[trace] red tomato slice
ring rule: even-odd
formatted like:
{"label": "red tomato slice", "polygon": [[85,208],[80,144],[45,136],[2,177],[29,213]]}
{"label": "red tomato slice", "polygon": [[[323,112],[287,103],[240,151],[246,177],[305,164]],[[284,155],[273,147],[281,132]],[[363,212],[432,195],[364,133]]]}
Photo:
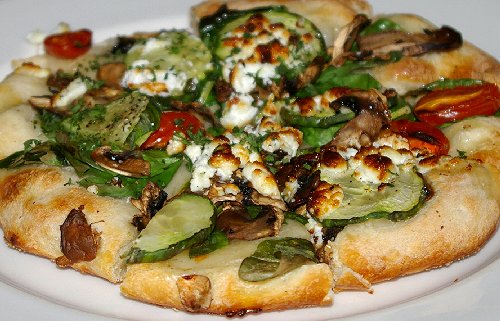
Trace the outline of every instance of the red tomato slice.
{"label": "red tomato slice", "polygon": [[189,131],[192,133],[196,133],[202,128],[202,124],[198,118],[191,114],[186,112],[171,111],[169,112],[163,112],[161,116],[159,128],[149,136],[147,140],[141,145],[140,149],[158,149],[165,148],[176,132],[181,132],[185,134]]}
{"label": "red tomato slice", "polygon": [[446,155],[449,150],[449,140],[439,129],[423,122],[414,122],[407,120],[396,120],[391,122],[391,128],[394,132],[398,133],[404,137],[407,138],[411,149],[425,150],[435,155]]}
{"label": "red tomato slice", "polygon": [[414,111],[418,119],[434,126],[440,125],[444,123],[462,119],[473,116],[483,115],[487,116],[492,115],[500,108],[500,91],[496,84],[486,83],[481,85],[461,87],[433,91],[421,98],[415,105]]}
{"label": "red tomato slice", "polygon": [[92,32],[87,29],[81,29],[76,31],[59,33],[50,35],[44,39],[44,47],[47,54],[60,58],[67,59],[74,59],[86,53],[90,49],[92,42]]}

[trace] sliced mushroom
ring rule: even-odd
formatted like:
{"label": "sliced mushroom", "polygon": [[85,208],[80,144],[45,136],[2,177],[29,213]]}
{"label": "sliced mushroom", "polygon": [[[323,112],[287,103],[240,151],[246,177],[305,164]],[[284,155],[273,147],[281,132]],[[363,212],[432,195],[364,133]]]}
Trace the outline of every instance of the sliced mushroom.
{"label": "sliced mushroom", "polygon": [[350,147],[355,148],[359,148],[362,146],[367,146],[376,139],[384,126],[389,124],[390,119],[386,97],[374,89],[367,91],[355,90],[350,92],[349,96],[340,97],[337,103],[346,104],[357,113],[356,117],[348,122],[337,134],[334,138],[327,146],[334,146],[340,150],[345,150]]}
{"label": "sliced mushroom", "polygon": [[343,64],[345,60],[345,53],[350,50],[360,31],[370,23],[370,21],[367,16],[362,14],[357,14],[351,22],[343,27],[340,31],[332,46],[328,50],[332,58],[330,63],[335,66],[339,66]]}
{"label": "sliced mushroom", "polygon": [[216,117],[214,112],[210,109],[204,105],[198,102],[188,102],[188,103],[178,100],[171,100],[170,105],[173,109],[181,111],[185,111],[190,113],[196,117],[203,123],[205,128],[213,126],[220,126],[220,123],[218,117]]}
{"label": "sliced mushroom", "polygon": [[209,278],[205,276],[201,275],[194,275],[186,275],[178,278],[176,282],[177,287],[181,303],[185,307],[187,311],[191,312],[195,312],[199,311],[203,309],[207,309],[210,305],[212,300],[211,289],[211,284]]}
{"label": "sliced mushroom", "polygon": [[295,90],[301,89],[309,84],[315,79],[316,79],[323,69],[325,62],[323,58],[322,57],[318,57],[313,60],[313,61],[304,71],[303,73],[299,75],[297,81]]}
{"label": "sliced mushroom", "polygon": [[150,220],[163,206],[168,196],[166,192],[160,189],[158,185],[152,182],[148,182],[142,191],[141,197],[138,199],[131,199],[131,203],[138,209],[140,210],[141,214],[133,217],[132,224],[137,227],[138,231],[140,231],[146,227]]}
{"label": "sliced mushroom", "polygon": [[460,47],[463,42],[461,34],[452,27],[444,26],[439,29],[433,30],[426,30],[422,33],[409,34],[402,31],[392,31],[377,33],[358,37],[357,40],[360,50],[364,56],[385,58],[392,52],[396,51],[401,53],[406,56],[417,56],[428,52],[452,50]]}
{"label": "sliced mushroom", "polygon": [[252,219],[246,207],[240,203],[236,202],[225,202],[223,206],[222,211],[217,218],[217,227],[226,233],[227,237],[230,239],[252,240],[270,236],[274,236],[278,234],[284,219],[283,212],[279,209],[272,206],[259,206],[258,210],[260,210],[259,217]]}
{"label": "sliced mushroom", "polygon": [[121,97],[124,91],[121,89],[104,86],[99,88],[88,91],[83,97],[84,103],[86,107],[92,107],[96,105],[104,105],[110,103],[115,100]]}
{"label": "sliced mushroom", "polygon": [[231,183],[214,182],[210,187],[208,191],[207,197],[215,204],[217,203],[231,201],[242,202],[243,196],[239,189],[239,187]]}
{"label": "sliced mushroom", "polygon": [[91,155],[92,159],[98,164],[104,168],[121,175],[138,178],[150,175],[150,163],[147,161],[139,157],[135,151],[113,152],[109,146],[103,146],[94,150]]}
{"label": "sliced mushroom", "polygon": [[56,262],[59,266],[63,267],[82,261],[92,261],[96,257],[100,239],[98,233],[92,230],[91,226],[88,222],[83,211],[84,208],[82,204],[78,209],[72,209],[63,223],[60,227],[61,235],[61,250],[64,256],[57,258]]}
{"label": "sliced mushroom", "polygon": [[250,198],[251,202],[255,205],[267,206],[271,206],[286,212],[287,208],[287,207],[284,201],[265,196],[259,193],[255,190],[253,190],[250,194]]}
{"label": "sliced mushroom", "polygon": [[45,96],[33,96],[28,99],[28,101],[30,104],[32,106],[36,108],[48,109],[52,108],[52,103],[51,96],[43,95]]}
{"label": "sliced mushroom", "polygon": [[116,62],[114,63],[109,63],[100,65],[97,73],[97,79],[103,81],[106,86],[117,89],[121,89],[121,80],[127,68],[125,64],[121,62]]}

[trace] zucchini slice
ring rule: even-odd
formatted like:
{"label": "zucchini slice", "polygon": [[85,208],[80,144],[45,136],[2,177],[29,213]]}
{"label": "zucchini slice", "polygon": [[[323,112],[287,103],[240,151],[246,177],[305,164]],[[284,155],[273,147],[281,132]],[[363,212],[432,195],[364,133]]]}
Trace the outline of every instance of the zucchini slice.
{"label": "zucchini slice", "polygon": [[210,200],[204,197],[192,194],[183,194],[169,202],[155,215],[133,243],[131,249],[127,255],[126,259],[127,263],[150,262],[165,260],[172,257],[181,252],[185,249],[203,241],[209,236],[215,225],[216,213],[215,209]]}
{"label": "zucchini slice", "polygon": [[[316,57],[326,57],[326,46],[319,30],[312,22],[301,16],[290,12],[284,7],[275,6],[243,11],[222,10],[210,17],[203,19],[200,24],[200,33],[204,41],[213,51],[216,57],[222,65],[233,65],[242,61],[249,63],[265,63],[278,67],[276,71],[278,75],[289,79],[293,79],[303,72],[305,68],[311,64]],[[252,76],[265,79],[258,73],[266,73],[260,68],[259,72]]]}
{"label": "zucchini slice", "polygon": [[333,184],[338,184],[343,188],[344,196],[341,205],[321,218],[327,220],[340,220],[344,221],[363,217],[377,213],[384,213],[384,215],[395,212],[403,212],[410,211],[422,201],[421,199],[425,186],[423,178],[411,166],[401,166],[398,174],[393,181],[382,188],[365,184],[355,179],[350,175],[333,179],[326,177],[321,178]]}

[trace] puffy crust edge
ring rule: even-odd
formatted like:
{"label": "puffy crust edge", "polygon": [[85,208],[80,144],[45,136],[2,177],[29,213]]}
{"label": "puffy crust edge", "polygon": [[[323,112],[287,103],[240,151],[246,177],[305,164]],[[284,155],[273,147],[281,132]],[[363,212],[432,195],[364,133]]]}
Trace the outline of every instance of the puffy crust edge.
{"label": "puffy crust edge", "polygon": [[53,260],[63,255],[60,249],[60,242],[61,238],[60,227],[72,209],[84,205],[84,210],[87,220],[100,235],[100,240],[96,258],[91,261],[74,263],[71,267],[81,272],[98,276],[113,282],[120,282],[126,269],[120,255],[137,234],[135,229],[130,222],[137,211],[132,205],[123,200],[118,200],[107,197],[102,197],[92,194],[85,189],[77,186],[69,185],[70,179],[74,181],[78,179],[72,171],[55,167],[41,166],[34,166],[15,170],[0,170],[0,226],[3,230],[6,243],[13,248]]}
{"label": "puffy crust edge", "polygon": [[[328,305],[332,303],[332,298],[329,294],[331,288],[332,276],[329,266],[325,264],[319,264],[305,265],[284,275],[266,281],[256,282],[248,282],[239,278],[238,273],[239,263],[224,267],[199,269],[195,272],[170,267],[168,261],[148,264],[139,264],[130,266],[121,286],[122,294],[130,298],[153,304],[185,311],[232,315],[242,315],[248,312],[272,311],[322,305]],[[180,281],[193,277],[194,275],[208,278],[210,283],[208,291],[201,298],[196,296],[200,292],[192,291],[184,291],[184,287],[190,286]]]}
{"label": "puffy crust edge", "polygon": [[372,284],[442,266],[476,253],[493,234],[496,230],[500,215],[500,193],[499,188],[500,172],[492,166],[466,161],[459,161],[455,159],[441,167],[430,171],[425,176],[434,189],[435,195],[416,216],[407,221],[393,222],[386,220],[374,220],[346,227],[328,247],[327,251],[332,257],[331,265],[335,275],[335,290],[356,289],[369,289]]}

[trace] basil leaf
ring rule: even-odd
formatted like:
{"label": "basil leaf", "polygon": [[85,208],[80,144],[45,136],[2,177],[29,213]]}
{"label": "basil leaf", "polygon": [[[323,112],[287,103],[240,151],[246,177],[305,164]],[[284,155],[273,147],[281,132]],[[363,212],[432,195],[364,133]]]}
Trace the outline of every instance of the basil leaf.
{"label": "basil leaf", "polygon": [[244,259],[239,268],[239,277],[246,281],[255,282],[270,279],[284,274],[306,264],[317,261],[315,254],[313,245],[306,239],[294,238],[283,238],[281,239],[271,239],[263,241],[258,245],[257,249],[251,256]]}
{"label": "basil leaf", "polygon": [[203,242],[195,245],[191,247],[189,251],[189,255],[191,258],[203,255],[205,255],[225,246],[229,244],[229,241],[225,233],[215,228],[214,230],[207,239]]}

